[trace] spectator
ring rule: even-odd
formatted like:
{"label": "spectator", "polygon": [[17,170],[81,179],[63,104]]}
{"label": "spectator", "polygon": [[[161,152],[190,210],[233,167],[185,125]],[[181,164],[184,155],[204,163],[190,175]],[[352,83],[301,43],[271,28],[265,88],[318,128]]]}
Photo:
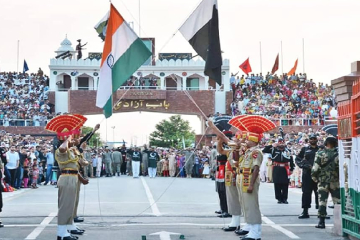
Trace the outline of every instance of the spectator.
{"label": "spectator", "polygon": [[13,144],[10,149],[11,150],[6,153],[6,158],[7,162],[6,166],[10,173],[10,184],[14,189],[15,187],[16,173],[19,166],[19,160],[20,160],[18,151],[17,153],[16,150],[16,148]]}

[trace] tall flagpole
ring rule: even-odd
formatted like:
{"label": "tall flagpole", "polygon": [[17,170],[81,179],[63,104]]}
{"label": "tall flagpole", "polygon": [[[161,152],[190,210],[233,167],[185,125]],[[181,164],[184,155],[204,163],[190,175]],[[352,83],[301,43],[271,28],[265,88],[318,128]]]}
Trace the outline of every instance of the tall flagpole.
{"label": "tall flagpole", "polygon": [[281,42],[281,63],[282,75],[284,73],[283,68],[283,55],[282,44],[282,40]]}
{"label": "tall flagpole", "polygon": [[260,73],[262,73],[262,54],[261,41],[260,42]]}
{"label": "tall flagpole", "polygon": [[139,0],[139,38],[141,35],[141,0]]}
{"label": "tall flagpole", "polygon": [[305,57],[304,56],[305,56],[304,52],[305,54],[304,49],[304,38],[302,39],[303,47],[302,45],[303,48],[303,73],[305,73]]}
{"label": "tall flagpole", "polygon": [[19,71],[18,72],[19,65],[19,44],[20,40],[18,40],[17,45],[17,74]]}

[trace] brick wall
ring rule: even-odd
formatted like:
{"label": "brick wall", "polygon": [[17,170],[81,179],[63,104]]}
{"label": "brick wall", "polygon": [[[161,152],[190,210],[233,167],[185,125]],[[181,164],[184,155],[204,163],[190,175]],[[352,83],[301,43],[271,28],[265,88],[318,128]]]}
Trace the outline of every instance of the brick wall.
{"label": "brick wall", "polygon": [[[200,111],[196,106],[183,91],[169,91],[147,90],[145,91],[154,94],[152,95],[145,95],[141,98],[136,99],[123,99],[122,103],[117,106],[115,112],[126,112],[141,111],[156,112],[178,114],[188,114],[201,115]],[[96,91],[71,90],[69,93],[69,113],[78,113],[86,115],[91,114],[101,114],[103,111],[95,106],[96,100]],[[204,114],[208,115],[214,112],[215,93],[212,91],[203,90],[205,91],[188,91],[191,96]],[[122,96],[122,91],[118,91],[115,96],[114,103]],[[164,104],[168,106],[166,110]],[[130,96],[134,98],[138,96]],[[129,92],[135,90],[129,90]],[[163,96],[165,93],[165,99]]]}
{"label": "brick wall", "polygon": [[9,133],[16,134],[28,135],[32,135],[36,134],[37,135],[53,135],[55,134],[44,129],[44,127],[20,127],[10,126],[8,127],[0,126],[0,130],[3,130]]}

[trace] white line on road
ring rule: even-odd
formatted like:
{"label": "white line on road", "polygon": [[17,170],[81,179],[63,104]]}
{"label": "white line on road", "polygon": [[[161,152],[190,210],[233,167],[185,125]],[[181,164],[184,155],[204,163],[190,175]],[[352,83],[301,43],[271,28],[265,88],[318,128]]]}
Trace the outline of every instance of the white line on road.
{"label": "white line on road", "polygon": [[140,177],[142,182],[148,199],[153,213],[156,216],[161,216],[161,214],[154,199],[152,194],[144,178],[142,177]]}
{"label": "white line on road", "polygon": [[262,218],[263,222],[267,224],[275,229],[276,229],[288,236],[289,238],[294,239],[300,239],[300,237],[296,235],[292,232],[288,230],[277,224],[276,224],[268,218],[264,216]]}
{"label": "white line on road", "polygon": [[[111,224],[106,226],[115,227],[130,227],[135,226],[133,227],[142,226],[190,226],[209,227],[223,227],[223,224],[210,224],[212,223],[207,224],[187,223],[151,223],[147,224],[143,223],[144,224],[136,223],[131,223],[127,224]],[[284,227],[312,227],[316,225],[314,224],[276,224],[276,225]],[[20,224],[18,225],[5,225],[5,228],[24,227],[35,227],[42,226],[39,224]],[[79,226],[96,227],[100,225],[97,223],[92,224],[79,224]],[[262,226],[267,227],[272,227],[273,225],[274,224],[268,225],[270,224],[262,224]],[[331,228],[335,225],[331,224],[326,224],[326,228]],[[58,225],[56,224],[48,224],[47,227],[55,227]],[[246,224],[242,224],[240,225],[244,225]]]}
{"label": "white line on road", "polygon": [[35,228],[25,239],[25,240],[29,240],[36,239],[41,233],[45,228],[45,227],[49,225],[50,223],[54,218],[57,214],[58,213],[50,213],[48,217],[44,218],[44,219],[40,224],[40,225]]}

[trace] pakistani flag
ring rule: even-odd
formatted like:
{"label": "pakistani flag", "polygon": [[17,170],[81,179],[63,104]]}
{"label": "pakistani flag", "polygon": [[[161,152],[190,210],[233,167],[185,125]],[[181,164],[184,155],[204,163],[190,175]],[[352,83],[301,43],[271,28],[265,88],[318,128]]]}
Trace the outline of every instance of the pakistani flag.
{"label": "pakistani flag", "polygon": [[102,57],[96,103],[96,107],[103,108],[106,119],[112,115],[112,95],[123,83],[129,79],[132,75],[152,54],[143,42],[129,26],[113,5],[111,3],[110,16],[108,22],[104,47]]}
{"label": "pakistani flag", "polygon": [[107,26],[110,13],[111,12],[107,12],[105,16],[96,24],[94,28],[95,28],[95,29],[99,35],[98,36],[104,41],[105,39]]}
{"label": "pakistani flag", "polygon": [[185,38],[192,46],[199,56],[201,56],[205,61],[205,67],[204,72],[209,78],[215,80],[220,86],[222,82],[221,70],[222,60],[220,43],[219,32],[219,28],[218,11],[217,0],[203,0],[196,9],[179,29],[181,33]]}

